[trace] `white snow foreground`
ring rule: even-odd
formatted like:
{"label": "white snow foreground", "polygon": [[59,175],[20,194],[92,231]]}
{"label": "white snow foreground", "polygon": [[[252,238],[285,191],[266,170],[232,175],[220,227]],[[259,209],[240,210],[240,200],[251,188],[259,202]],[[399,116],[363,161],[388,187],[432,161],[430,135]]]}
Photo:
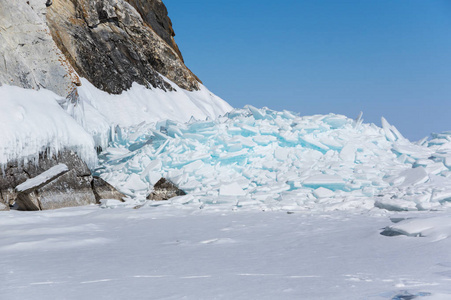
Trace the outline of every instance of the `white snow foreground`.
{"label": "white snow foreground", "polygon": [[[240,299],[323,299],[428,300],[451,299],[451,239],[438,239],[429,236],[418,238],[402,236],[387,237],[379,234],[381,228],[391,223],[385,214],[357,214],[338,212],[329,213],[239,212],[220,213],[196,209],[176,210],[171,207],[156,207],[152,209],[99,209],[95,206],[26,213],[16,211],[0,212],[0,228],[8,228],[0,231],[0,294],[2,299],[14,300],[31,299],[37,300],[52,299]],[[434,215],[445,216],[439,212],[394,213],[422,219]]]}
{"label": "white snow foreground", "polygon": [[6,85],[0,87],[0,165],[4,166],[8,161],[17,160],[37,160],[39,152],[48,151],[51,155],[64,149],[73,150],[92,168],[96,165],[97,161],[96,147],[106,148],[111,138],[111,133],[116,126],[130,126],[142,123],[155,123],[162,120],[171,119],[186,123],[191,117],[202,119],[213,118],[224,114],[232,109],[226,102],[213,94],[202,85],[199,91],[189,92],[174,86],[178,91],[167,92],[157,89],[150,90],[137,84],[120,95],[111,95],[97,89],[86,80],[82,79],[82,85],[78,90],[80,97],[80,102],[73,103],[45,89],[34,91]]}
{"label": "white snow foreground", "polygon": [[368,210],[376,207],[393,211],[428,210],[443,209],[451,205],[451,133],[437,134],[431,142],[411,143],[383,118],[382,128],[356,120],[333,114],[302,117],[286,111],[280,112],[248,106],[244,109],[237,109],[218,119],[183,123],[172,121],[158,122],[157,126],[146,124],[116,130],[112,146],[101,155],[101,167],[96,171],[102,178],[116,186],[120,191],[136,200],[132,205],[145,203],[145,197],[160,178],[164,177],[172,181],[189,194],[163,203],[148,202],[144,205],[161,205],[190,206],[204,209],[235,210],[282,210],[305,211]]}

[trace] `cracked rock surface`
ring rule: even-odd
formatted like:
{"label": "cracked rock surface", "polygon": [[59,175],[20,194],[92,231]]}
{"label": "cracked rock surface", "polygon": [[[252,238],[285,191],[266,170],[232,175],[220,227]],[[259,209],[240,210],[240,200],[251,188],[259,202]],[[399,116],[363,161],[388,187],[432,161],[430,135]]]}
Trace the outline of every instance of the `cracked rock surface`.
{"label": "cracked rock surface", "polygon": [[18,86],[33,89],[47,88],[64,97],[70,95],[80,83],[79,78],[69,62],[54,42],[45,21],[45,14],[46,10],[45,1],[38,1],[34,0],[26,1],[21,0],[13,1],[0,0],[0,85],[5,84]]}
{"label": "cracked rock surface", "polygon": [[159,74],[163,75],[175,83],[180,87],[191,91],[199,89],[199,79],[185,66],[179,50],[173,39],[174,33],[164,4],[159,0],[142,1],[136,0],[54,0],[52,5],[47,8],[47,22],[54,40],[80,76],[85,77],[98,88],[113,94],[117,94],[131,87],[132,83],[136,82],[151,88],[157,88],[165,90],[173,90],[170,84],[163,79]]}
{"label": "cracked rock surface", "polygon": [[[20,210],[42,210],[85,205],[99,203],[101,199],[115,199],[122,200],[124,196],[108,183],[99,178],[94,179],[88,167],[80,158],[77,154],[72,151],[65,150],[56,155],[52,155],[45,153],[41,153],[37,162],[29,161],[24,163],[15,161],[8,162],[4,169],[0,175],[0,210],[8,210],[15,202]],[[51,177],[46,177],[42,180],[36,180],[37,178],[42,177],[45,173],[61,164],[67,167],[60,172],[53,173]],[[24,184],[30,187],[22,189],[17,187]],[[31,178],[37,183],[35,184],[28,184]]]}
{"label": "cracked rock surface", "polygon": [[149,88],[156,88],[168,91],[176,89],[164,77],[168,78],[179,87],[190,91],[198,90],[200,81],[185,65],[181,54],[174,40],[174,30],[166,8],[161,0],[22,0],[12,1],[0,0],[0,83],[35,89],[46,88],[64,97],[77,100],[76,88],[80,83],[79,76],[86,78],[96,87],[109,93],[118,94],[128,89],[136,82]]}

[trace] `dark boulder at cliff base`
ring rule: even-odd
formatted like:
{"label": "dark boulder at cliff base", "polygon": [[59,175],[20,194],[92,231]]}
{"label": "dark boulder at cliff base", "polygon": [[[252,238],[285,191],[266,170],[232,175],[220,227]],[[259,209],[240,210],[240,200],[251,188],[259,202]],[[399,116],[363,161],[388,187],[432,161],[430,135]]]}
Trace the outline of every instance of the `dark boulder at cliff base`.
{"label": "dark boulder at cliff base", "polygon": [[97,203],[100,203],[101,198],[102,199],[111,199],[118,200],[124,202],[125,195],[121,193],[117,190],[111,185],[100,177],[94,176],[92,182],[92,187]]}
{"label": "dark boulder at cliff base", "polygon": [[161,178],[154,186],[154,191],[148,195],[147,199],[150,200],[158,201],[167,200],[174,197],[186,195],[186,193],[182,190],[178,188],[175,184],[168,180],[164,178]]}
{"label": "dark boulder at cliff base", "polygon": [[37,162],[31,161],[26,163],[15,161],[8,162],[3,168],[4,173],[0,177],[0,210],[9,210],[9,207],[13,205],[20,210],[43,210],[77,206],[99,203],[101,199],[113,199],[122,200],[125,196],[105,181],[97,177],[93,177],[88,167],[74,151],[65,150],[56,155],[51,155],[46,152],[41,153]]}

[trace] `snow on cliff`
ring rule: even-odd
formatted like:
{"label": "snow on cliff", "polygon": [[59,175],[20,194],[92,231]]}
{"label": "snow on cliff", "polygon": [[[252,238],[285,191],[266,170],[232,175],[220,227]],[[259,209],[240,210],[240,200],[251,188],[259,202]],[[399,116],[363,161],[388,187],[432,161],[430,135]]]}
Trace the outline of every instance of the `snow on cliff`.
{"label": "snow on cliff", "polygon": [[226,102],[213,94],[203,87],[198,91],[191,92],[178,88],[178,91],[167,92],[157,89],[151,90],[136,84],[129,90],[119,95],[111,95],[95,88],[87,80],[83,80],[83,86],[79,88],[80,101],[74,103],[57,95],[50,91],[43,89],[36,91],[5,85],[0,87],[0,166],[14,159],[37,159],[40,152],[47,151],[55,153],[64,148],[76,151],[91,167],[95,166],[97,159],[95,149],[96,145],[106,149],[109,141],[111,129],[118,125],[122,127],[132,126],[142,123],[155,123],[162,120],[171,119],[180,122],[186,122],[192,117],[199,119],[214,118],[224,114],[232,109]]}
{"label": "snow on cliff", "polygon": [[97,158],[93,139],[73,118],[62,109],[58,102],[64,99],[50,91],[43,89],[39,91],[4,85],[0,87],[0,165],[4,166],[8,161],[19,159],[29,160],[38,159],[40,152],[48,151],[52,153],[56,153],[63,149],[73,150],[79,154],[82,159],[92,167],[96,164]]}

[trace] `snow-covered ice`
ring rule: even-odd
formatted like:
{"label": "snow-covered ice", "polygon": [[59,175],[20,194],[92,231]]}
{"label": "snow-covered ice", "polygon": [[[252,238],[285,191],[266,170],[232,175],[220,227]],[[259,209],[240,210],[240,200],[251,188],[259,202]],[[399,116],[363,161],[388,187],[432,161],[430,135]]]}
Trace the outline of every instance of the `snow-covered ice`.
{"label": "snow-covered ice", "polygon": [[409,236],[429,237],[433,237],[436,239],[443,239],[451,237],[451,215],[445,215],[443,216],[437,216],[425,218],[407,218],[397,223],[386,228],[387,234],[401,234]]}
{"label": "snow-covered ice", "polygon": [[[444,213],[416,212],[409,215],[377,212],[364,214],[345,212],[322,213],[237,211],[225,213],[195,209],[178,210],[169,205],[155,207],[103,209],[93,206],[38,212],[0,212],[0,227],[9,229],[0,231],[0,294],[2,299],[14,300],[31,299],[264,299],[403,299],[400,295],[424,295],[424,299],[449,299],[451,295],[451,238],[437,239],[437,236],[411,237],[403,235],[388,237],[380,234],[384,227],[394,224],[390,219],[403,218],[430,220],[430,224],[440,224],[440,220],[427,218],[447,218]],[[427,226],[412,223],[411,232],[424,231]]]}
{"label": "snow-covered ice", "polygon": [[96,147],[106,148],[117,126],[127,127],[147,123],[156,123],[163,120],[172,119],[183,123],[193,118],[203,119],[208,118],[212,119],[224,114],[232,109],[229,104],[212,93],[202,85],[199,91],[189,92],[177,87],[177,91],[167,92],[157,89],[150,90],[137,84],[133,85],[131,89],[119,95],[111,95],[95,88],[90,82],[82,78],[82,86],[78,88],[79,101],[74,101],[63,98],[50,91],[43,88],[38,91],[5,85],[0,86],[0,166],[4,166],[6,162],[17,159],[22,160],[36,160],[40,152],[48,151],[53,154],[65,149],[76,151],[88,165],[93,168],[97,164]]}

